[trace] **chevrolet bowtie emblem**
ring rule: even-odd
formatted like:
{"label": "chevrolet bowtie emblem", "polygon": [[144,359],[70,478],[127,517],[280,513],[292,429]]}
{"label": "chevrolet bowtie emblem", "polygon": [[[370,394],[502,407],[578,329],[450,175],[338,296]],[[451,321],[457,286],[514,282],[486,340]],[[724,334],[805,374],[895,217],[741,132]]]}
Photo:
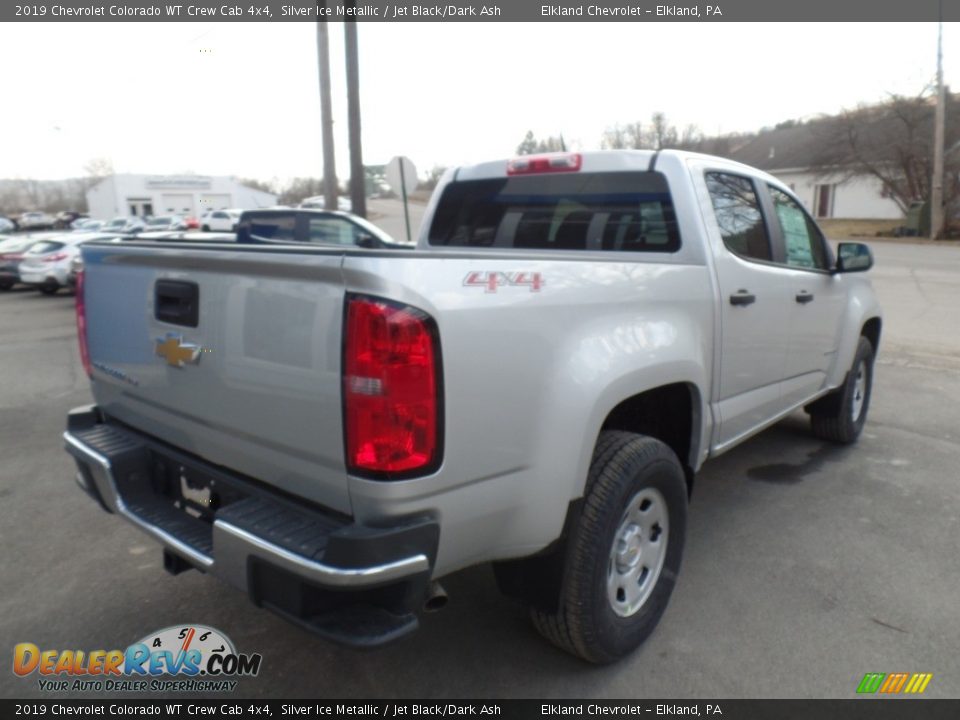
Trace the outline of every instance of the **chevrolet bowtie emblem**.
{"label": "chevrolet bowtie emblem", "polygon": [[156,338],[155,343],[156,355],[165,359],[170,366],[183,368],[186,363],[197,363],[203,347],[192,343],[185,343],[182,336],[174,333],[169,333],[163,338]]}

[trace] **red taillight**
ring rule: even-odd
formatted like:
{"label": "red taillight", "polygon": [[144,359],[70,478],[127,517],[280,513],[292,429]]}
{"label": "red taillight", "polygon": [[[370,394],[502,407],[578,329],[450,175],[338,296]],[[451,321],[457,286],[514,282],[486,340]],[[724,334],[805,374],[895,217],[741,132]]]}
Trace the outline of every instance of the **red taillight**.
{"label": "red taillight", "polygon": [[437,468],[441,458],[441,411],[440,384],[441,372],[439,342],[434,321],[420,310],[370,298],[347,296],[343,373],[345,440],[348,471],[355,474],[394,478],[428,473]]}
{"label": "red taillight", "polygon": [[67,258],[69,254],[60,252],[62,253],[56,253],[52,255],[47,256],[43,258],[43,262],[55,262],[63,260]]}
{"label": "red taillight", "polygon": [[578,153],[553,153],[549,154],[522,156],[509,161],[507,167],[507,175],[515,175],[549,173],[566,172],[573,172],[581,170],[582,156]]}
{"label": "red taillight", "polygon": [[75,297],[76,305],[76,318],[78,335],[79,349],[82,363],[85,371],[88,376],[92,376],[87,339],[87,330],[85,310],[84,288],[85,282],[85,274],[82,269],[76,273]]}

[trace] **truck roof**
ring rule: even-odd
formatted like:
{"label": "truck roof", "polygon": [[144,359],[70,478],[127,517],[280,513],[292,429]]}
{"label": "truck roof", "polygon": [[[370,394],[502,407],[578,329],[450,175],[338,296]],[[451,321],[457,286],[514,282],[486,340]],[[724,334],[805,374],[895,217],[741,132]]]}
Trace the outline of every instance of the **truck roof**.
{"label": "truck roof", "polygon": [[[648,150],[619,149],[609,150],[575,151],[532,155],[527,157],[571,156],[579,154],[581,161],[580,172],[603,172],[644,171],[650,169],[651,162],[656,155],[658,163],[667,158],[672,158],[680,162],[699,159],[727,169],[735,170],[772,179],[767,173],[735,161],[716,156],[674,149]],[[493,178],[506,176],[508,164],[514,157],[458,167],[454,179],[458,181]]]}

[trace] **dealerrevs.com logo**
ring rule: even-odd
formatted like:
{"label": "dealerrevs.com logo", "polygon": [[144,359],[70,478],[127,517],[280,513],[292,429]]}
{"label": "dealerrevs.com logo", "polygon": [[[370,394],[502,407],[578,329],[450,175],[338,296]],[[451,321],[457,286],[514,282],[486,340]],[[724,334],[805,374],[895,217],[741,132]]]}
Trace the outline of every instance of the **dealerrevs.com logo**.
{"label": "dealerrevs.com logo", "polygon": [[111,692],[172,691],[233,691],[238,683],[237,677],[256,676],[259,672],[262,660],[261,654],[238,653],[230,639],[215,628],[195,624],[168,627],[145,637],[122,650],[72,650],[42,649],[32,642],[19,643],[14,647],[13,672],[20,677],[37,676],[40,691],[102,691]]}

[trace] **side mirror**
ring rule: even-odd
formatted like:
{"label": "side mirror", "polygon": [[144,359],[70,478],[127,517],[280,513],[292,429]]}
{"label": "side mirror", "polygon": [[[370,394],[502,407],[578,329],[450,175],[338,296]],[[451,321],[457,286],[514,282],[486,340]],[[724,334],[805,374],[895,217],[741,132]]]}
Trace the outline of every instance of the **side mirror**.
{"label": "side mirror", "polygon": [[838,246],[838,255],[836,265],[836,272],[840,273],[855,272],[861,272],[869,270],[873,265],[873,257],[869,246],[863,243],[855,242],[841,242]]}
{"label": "side mirror", "polygon": [[374,249],[378,247],[378,243],[375,237],[369,234],[363,233],[357,235],[356,242],[357,246],[363,248]]}

